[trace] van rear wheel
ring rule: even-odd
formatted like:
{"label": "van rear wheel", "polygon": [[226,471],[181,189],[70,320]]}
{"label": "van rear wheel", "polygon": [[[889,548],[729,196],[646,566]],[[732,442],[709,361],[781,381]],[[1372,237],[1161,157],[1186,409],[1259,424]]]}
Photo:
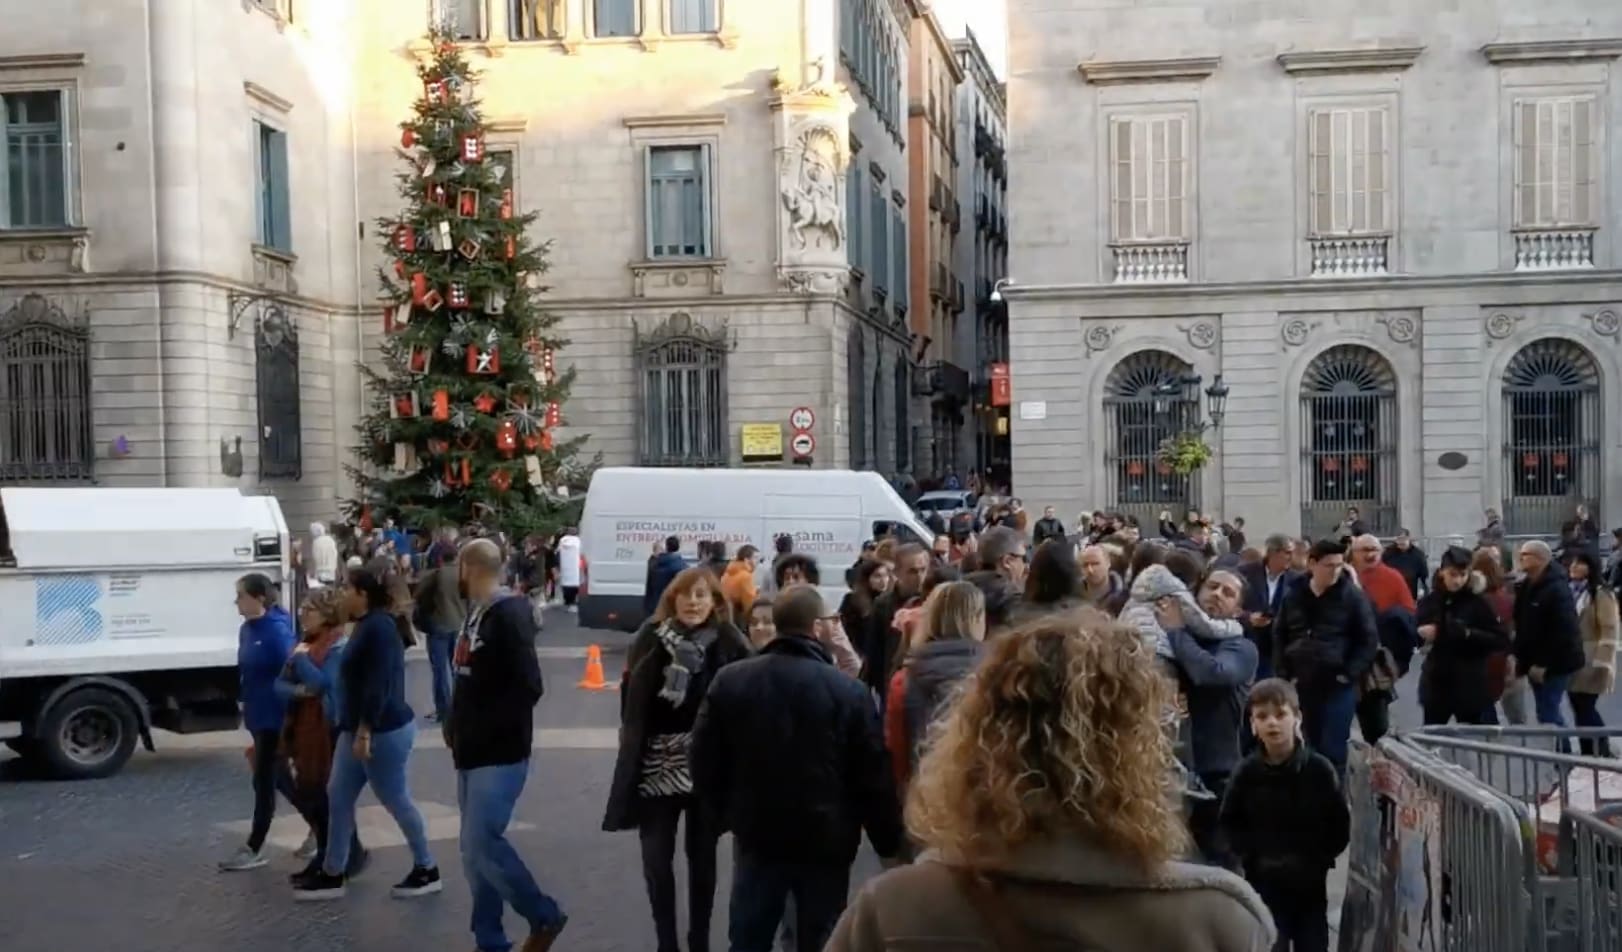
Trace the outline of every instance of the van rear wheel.
{"label": "van rear wheel", "polygon": [[109,776],[121,769],[133,753],[137,739],[138,721],[136,713],[126,698],[114,691],[98,688],[85,688],[71,693],[57,702],[42,718],[37,735],[43,761],[53,775],[63,779],[91,779]]}

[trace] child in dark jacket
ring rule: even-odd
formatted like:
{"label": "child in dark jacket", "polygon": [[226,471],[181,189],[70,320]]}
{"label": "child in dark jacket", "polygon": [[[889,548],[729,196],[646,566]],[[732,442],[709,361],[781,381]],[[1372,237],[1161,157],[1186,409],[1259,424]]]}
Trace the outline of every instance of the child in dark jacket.
{"label": "child in dark jacket", "polygon": [[1350,841],[1350,814],[1334,767],[1325,758],[1309,750],[1300,737],[1301,702],[1293,686],[1279,678],[1259,681],[1249,695],[1250,722],[1260,746],[1237,768],[1227,788],[1220,815],[1221,826],[1242,863],[1245,876],[1266,903],[1275,920],[1279,937],[1275,952],[1328,952],[1327,874]]}

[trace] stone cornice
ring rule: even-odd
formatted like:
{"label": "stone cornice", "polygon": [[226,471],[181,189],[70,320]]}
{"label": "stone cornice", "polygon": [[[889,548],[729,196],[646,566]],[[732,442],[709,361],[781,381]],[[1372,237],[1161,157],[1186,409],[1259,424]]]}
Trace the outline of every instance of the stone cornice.
{"label": "stone cornice", "polygon": [[264,106],[276,112],[286,114],[294,107],[294,103],[280,96],[260,84],[250,81],[245,81],[243,85],[247,96]]}
{"label": "stone cornice", "polygon": [[1622,58],[1622,38],[1605,38],[1488,43],[1480,50],[1489,63],[1496,65],[1516,65],[1579,62]]}
{"label": "stone cornice", "polygon": [[486,132],[493,133],[523,133],[527,131],[529,119],[522,117],[517,118],[503,118],[486,120],[484,127]]}
{"label": "stone cornice", "polygon": [[1622,281],[1622,270],[1593,270],[1564,272],[1539,272],[1534,275],[1510,272],[1461,275],[1414,276],[1404,275],[1348,279],[1298,278],[1275,281],[1220,283],[1165,284],[1116,284],[1004,285],[1001,294],[1010,301],[1115,301],[1151,302],[1163,299],[1296,295],[1319,297],[1326,293],[1344,295],[1471,288],[1509,288],[1542,285],[1615,285]]}
{"label": "stone cornice", "polygon": [[1212,75],[1220,64],[1220,56],[1167,59],[1108,61],[1095,60],[1078,64],[1078,70],[1086,82],[1096,85],[1109,85],[1139,82],[1161,82],[1200,81]]}
{"label": "stone cornice", "polygon": [[709,113],[707,114],[663,115],[627,117],[623,120],[624,126],[630,129],[660,129],[717,126],[725,125],[726,117],[724,113]]}
{"label": "stone cornice", "polygon": [[1418,46],[1308,51],[1293,51],[1280,54],[1276,59],[1285,72],[1293,75],[1361,71],[1392,71],[1405,70],[1412,66],[1425,49],[1422,45]]}
{"label": "stone cornice", "polygon": [[84,67],[87,56],[82,52],[70,52],[68,53],[30,53],[0,56],[0,72],[51,69],[74,69]]}

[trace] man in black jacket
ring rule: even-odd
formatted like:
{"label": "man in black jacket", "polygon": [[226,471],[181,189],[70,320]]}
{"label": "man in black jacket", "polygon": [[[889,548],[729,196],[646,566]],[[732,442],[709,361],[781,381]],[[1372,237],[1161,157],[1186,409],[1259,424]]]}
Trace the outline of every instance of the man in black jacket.
{"label": "man in black jacket", "polygon": [[1381,558],[1383,562],[1401,573],[1416,601],[1429,588],[1430,574],[1427,555],[1423,549],[1414,545],[1408,529],[1401,528],[1392,543],[1385,548]]}
{"label": "man in black jacket", "polygon": [[1055,507],[1049,506],[1044,508],[1043,515],[1035,524],[1033,528],[1033,545],[1040,546],[1043,542],[1053,539],[1063,540],[1066,534],[1063,522],[1056,517]]}
{"label": "man in black jacket", "polygon": [[1266,537],[1264,555],[1262,561],[1241,566],[1238,571],[1245,584],[1242,607],[1247,636],[1257,646],[1259,658],[1258,680],[1271,677],[1273,669],[1272,658],[1271,629],[1285,594],[1300,574],[1291,568],[1295,540],[1280,532]]}
{"label": "man in black jacket", "polygon": [[533,737],[533,709],[544,689],[536,652],[534,615],[528,600],[500,586],[502,562],[499,548],[490,540],[477,540],[464,547],[457,560],[462,591],[470,606],[454,655],[455,686],[445,735],[457,774],[458,805],[461,812],[460,850],[473,899],[472,927],[478,949],[510,949],[502,924],[504,901],[529,923],[531,932],[520,952],[546,952],[568,921],[555,900],[543,892],[504,834],[526,782]]}
{"label": "man in black jacket", "polygon": [[894,783],[877,713],[863,684],[837,670],[818,638],[831,620],[816,588],[800,585],[782,591],[772,606],[777,635],[756,657],[729,665],[716,675],[694,725],[690,759],[696,793],[720,811],[737,844],[730,909],[730,948],[736,952],[770,952],[789,895],[794,899],[798,952],[821,952],[846,904],[850,870],[863,829],[880,857],[895,857],[903,837]]}
{"label": "man in black jacket", "polygon": [[899,634],[892,628],[896,613],[920,594],[930,568],[931,553],[921,545],[910,543],[898,547],[894,553],[894,582],[889,590],[875,600],[867,629],[855,646],[863,657],[862,679],[877,695],[882,703],[898,659]]}
{"label": "man in black jacket", "polygon": [[1309,549],[1307,574],[1293,582],[1285,593],[1271,633],[1274,668],[1278,676],[1294,682],[1300,695],[1304,736],[1312,748],[1344,772],[1359,683],[1373,663],[1379,643],[1373,607],[1353,579],[1345,561],[1345,549],[1338,541],[1320,540]]}
{"label": "man in black jacket", "polygon": [[[1514,633],[1512,652],[1516,675],[1529,679],[1539,724],[1566,726],[1561,707],[1572,675],[1581,670],[1586,662],[1574,597],[1567,573],[1554,559],[1547,543],[1535,540],[1524,543],[1519,550],[1519,564],[1526,577],[1516,588],[1513,613]],[[1569,745],[1564,738],[1559,741],[1563,752]]]}

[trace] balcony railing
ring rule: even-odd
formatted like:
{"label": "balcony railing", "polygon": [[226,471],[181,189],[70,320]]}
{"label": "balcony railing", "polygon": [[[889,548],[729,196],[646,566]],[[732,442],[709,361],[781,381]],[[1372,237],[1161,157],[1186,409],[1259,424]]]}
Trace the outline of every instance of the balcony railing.
{"label": "balcony railing", "polygon": [[925,391],[924,395],[959,403],[966,402],[971,394],[970,376],[967,370],[949,361],[937,360],[927,364],[921,382]]}
{"label": "balcony railing", "polygon": [[1546,271],[1594,268],[1594,241],[1595,229],[1590,228],[1519,230],[1514,233],[1515,247],[1515,271]]}
{"label": "balcony railing", "polygon": [[955,313],[962,313],[966,308],[964,284],[961,280],[954,280],[952,287],[952,293],[950,301],[950,305]]}
{"label": "balcony railing", "polygon": [[1311,255],[1311,274],[1315,277],[1337,278],[1382,276],[1388,274],[1388,254],[1391,237],[1383,235],[1359,236],[1320,236],[1308,238]]}
{"label": "balcony railing", "polygon": [[949,275],[945,265],[937,263],[934,267],[930,287],[930,293],[936,300],[945,301],[949,295]]}
{"label": "balcony railing", "polygon": [[1115,267],[1114,283],[1129,284],[1154,283],[1179,283],[1188,281],[1189,242],[1180,240],[1111,244]]}

